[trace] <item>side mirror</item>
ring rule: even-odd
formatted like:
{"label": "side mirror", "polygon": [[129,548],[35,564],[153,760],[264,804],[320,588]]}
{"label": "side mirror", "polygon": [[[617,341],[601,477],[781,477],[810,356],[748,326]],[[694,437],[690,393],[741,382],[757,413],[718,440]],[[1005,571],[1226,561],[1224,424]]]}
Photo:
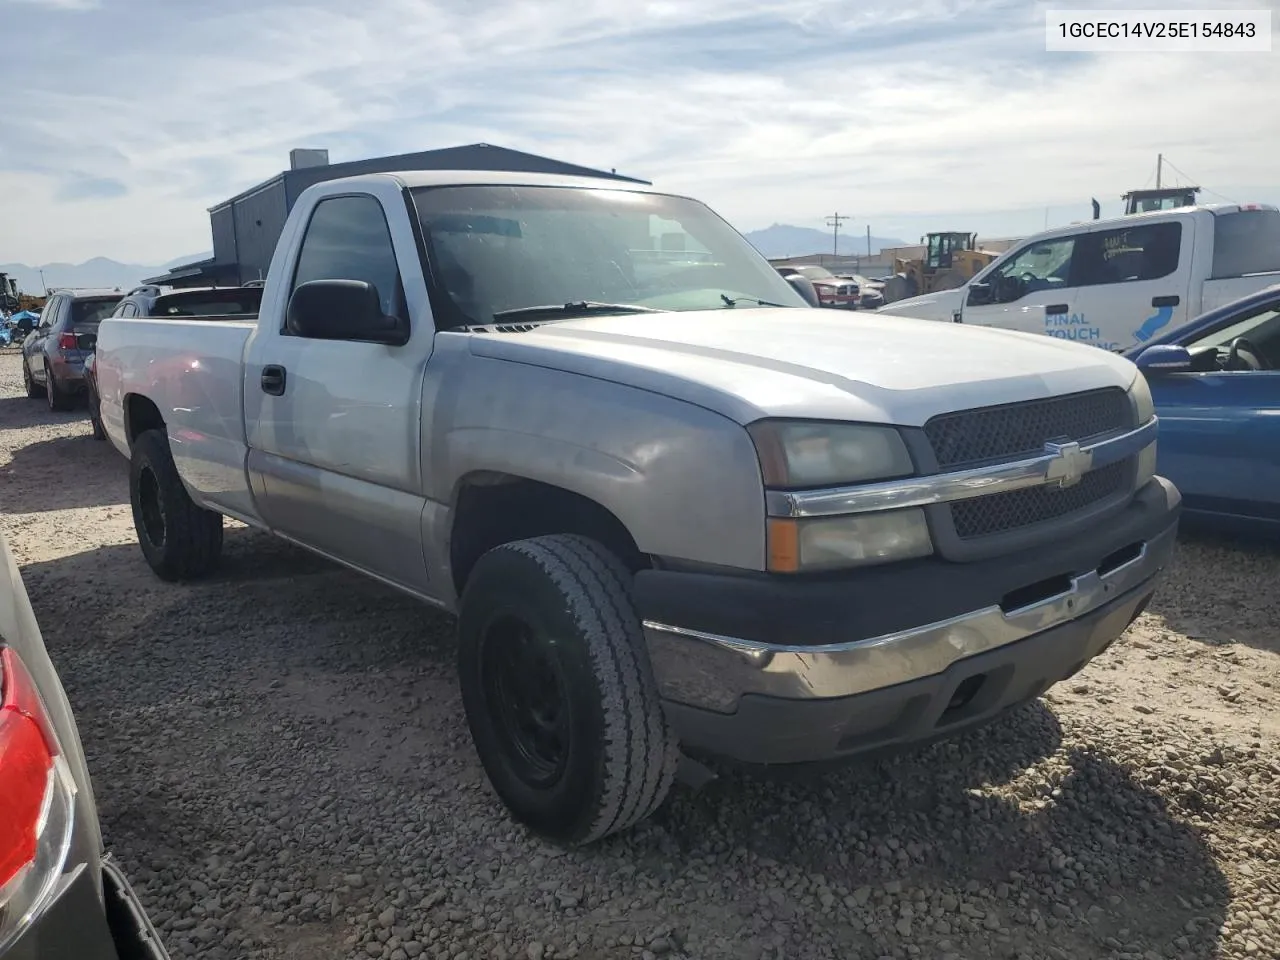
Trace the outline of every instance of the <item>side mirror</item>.
{"label": "side mirror", "polygon": [[787,281],[811,307],[820,307],[820,302],[816,289],[809,279],[800,274],[791,274],[784,277]]}
{"label": "side mirror", "polygon": [[1137,367],[1145,374],[1152,374],[1190,371],[1193,365],[1192,356],[1185,347],[1176,345],[1155,345],[1147,348],[1138,355],[1135,361]]}
{"label": "side mirror", "polygon": [[328,279],[303,283],[293,291],[288,304],[286,316],[286,331],[292,335],[314,339],[363,341],[393,345],[402,345],[407,342],[409,332],[406,320],[385,315],[382,310],[379,293],[374,285],[363,281]]}
{"label": "side mirror", "polygon": [[991,299],[991,285],[987,282],[971,282],[968,286],[969,291],[967,301],[967,305],[981,305],[990,303]]}

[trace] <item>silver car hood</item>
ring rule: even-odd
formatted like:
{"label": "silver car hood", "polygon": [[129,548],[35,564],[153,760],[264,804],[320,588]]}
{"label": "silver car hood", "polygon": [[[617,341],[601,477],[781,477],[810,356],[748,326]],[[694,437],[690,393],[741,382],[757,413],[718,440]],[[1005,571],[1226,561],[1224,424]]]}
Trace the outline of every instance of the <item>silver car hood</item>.
{"label": "silver car hood", "polygon": [[1110,386],[1129,388],[1137,373],[1130,361],[1104,351],[1043,336],[863,313],[854,314],[816,309],[728,308],[710,311],[595,317],[560,321],[521,332],[473,333],[469,347],[475,355],[543,366],[607,380],[677,398],[712,409],[743,424],[767,417],[814,418],[918,426],[940,412],[1041,398]]}

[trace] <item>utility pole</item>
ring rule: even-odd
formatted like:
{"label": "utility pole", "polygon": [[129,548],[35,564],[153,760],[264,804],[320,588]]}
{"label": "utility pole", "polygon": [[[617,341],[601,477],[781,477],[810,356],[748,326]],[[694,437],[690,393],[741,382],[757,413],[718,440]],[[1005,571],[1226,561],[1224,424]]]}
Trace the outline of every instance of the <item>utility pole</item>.
{"label": "utility pole", "polygon": [[871,229],[868,223],[866,230],[867,252],[868,259],[872,258],[871,241]]}
{"label": "utility pole", "polygon": [[1162,153],[1158,153],[1156,177],[1155,185],[1156,189],[1161,189],[1162,169],[1162,161],[1163,163]]}
{"label": "utility pole", "polygon": [[39,269],[39,273],[41,281],[42,287],[42,296],[48,296],[48,290],[47,286],[42,269]]}
{"label": "utility pole", "polygon": [[841,215],[837,212],[826,218],[826,225],[833,227],[833,255],[838,257],[838,241],[840,226],[845,221],[853,218],[847,215]]}

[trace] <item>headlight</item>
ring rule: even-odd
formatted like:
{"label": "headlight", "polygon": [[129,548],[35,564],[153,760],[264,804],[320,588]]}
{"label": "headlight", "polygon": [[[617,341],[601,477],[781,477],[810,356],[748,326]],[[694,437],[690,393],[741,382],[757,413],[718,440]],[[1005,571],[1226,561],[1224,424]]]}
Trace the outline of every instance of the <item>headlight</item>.
{"label": "headlight", "polygon": [[795,520],[772,518],[768,521],[768,567],[771,572],[787,573],[859,566],[928,556],[933,550],[923,510],[913,509]]}
{"label": "headlight", "polygon": [[1143,374],[1139,372],[1129,390],[1129,394],[1136,411],[1138,425],[1144,424],[1151,420],[1155,413],[1154,405],[1149,386]]}
{"label": "headlight", "polygon": [[1135,488],[1139,490],[1152,480],[1156,474],[1157,466],[1157,442],[1153,442],[1139,452],[1137,460],[1137,472]]}
{"label": "headlight", "polygon": [[902,436],[893,428],[828,422],[762,421],[747,427],[757,450],[765,485],[773,488],[830,486],[908,476],[913,473],[913,466]]}

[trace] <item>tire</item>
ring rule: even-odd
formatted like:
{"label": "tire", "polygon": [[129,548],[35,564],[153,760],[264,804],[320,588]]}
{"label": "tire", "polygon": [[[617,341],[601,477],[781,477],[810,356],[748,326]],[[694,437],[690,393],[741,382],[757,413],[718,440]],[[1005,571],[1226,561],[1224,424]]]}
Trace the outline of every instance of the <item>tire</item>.
{"label": "tire", "polygon": [[45,371],[46,376],[45,391],[49,409],[55,412],[69,411],[73,405],[73,398],[71,394],[60,387],[49,366],[45,364]]}
{"label": "tire", "polygon": [[200,508],[190,498],[174,465],[165,430],[159,429],[142,432],[133,443],[130,468],[130,497],[136,533],[144,556],[152,570],[165,581],[195,580],[212,572],[219,562],[223,541],[223,519],[220,514]]}
{"label": "tire", "polygon": [[[629,597],[629,574],[619,559],[596,541],[573,535],[553,535],[501,545],[485,554],[473,568],[461,600],[459,618],[459,672],[464,708],[479,758],[496,792],[515,818],[537,832],[561,844],[583,845],[628,828],[650,815],[662,804],[673,783],[679,754],[677,742],[665,718],[647,657],[640,622]],[[529,725],[542,727],[543,743],[528,733]]]}
{"label": "tire", "polygon": [[23,359],[23,378],[26,391],[26,396],[30,399],[39,399],[45,397],[45,388],[41,385],[35,382],[31,375],[29,365],[25,357]]}
{"label": "tire", "polygon": [[107,437],[105,429],[97,412],[91,410],[90,417],[92,438],[98,441],[105,441]]}
{"label": "tire", "polygon": [[106,440],[107,436],[100,417],[100,402],[92,383],[87,383],[86,387],[92,434],[93,439],[100,441]]}

